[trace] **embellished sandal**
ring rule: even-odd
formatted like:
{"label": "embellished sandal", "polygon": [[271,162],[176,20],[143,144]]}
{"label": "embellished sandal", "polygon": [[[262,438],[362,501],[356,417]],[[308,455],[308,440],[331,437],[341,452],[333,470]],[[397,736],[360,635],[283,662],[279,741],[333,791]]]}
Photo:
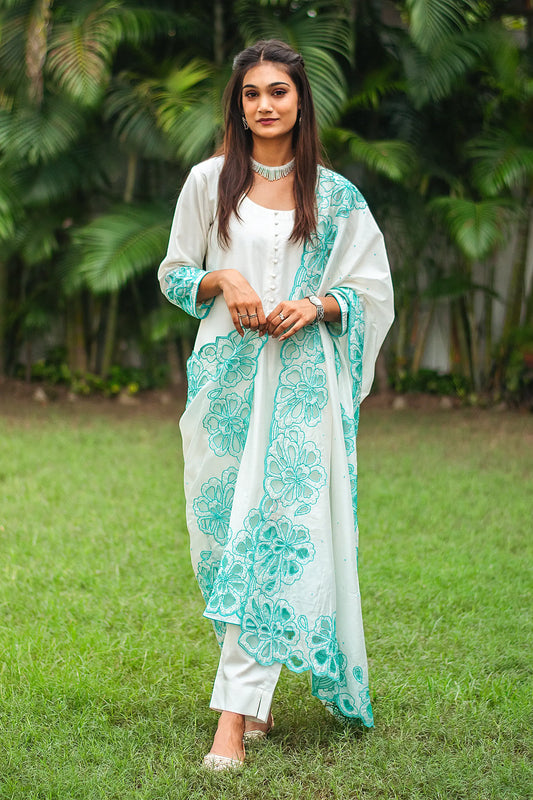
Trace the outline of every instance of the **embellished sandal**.
{"label": "embellished sandal", "polygon": [[203,758],[202,766],[206,769],[212,771],[222,771],[237,770],[242,768],[244,764],[244,761],[211,753],[209,753]]}
{"label": "embellished sandal", "polygon": [[274,726],[274,721],[272,715],[270,715],[270,719],[271,723],[267,730],[257,729],[253,729],[245,731],[243,737],[243,742],[253,742],[266,739],[272,730]]}

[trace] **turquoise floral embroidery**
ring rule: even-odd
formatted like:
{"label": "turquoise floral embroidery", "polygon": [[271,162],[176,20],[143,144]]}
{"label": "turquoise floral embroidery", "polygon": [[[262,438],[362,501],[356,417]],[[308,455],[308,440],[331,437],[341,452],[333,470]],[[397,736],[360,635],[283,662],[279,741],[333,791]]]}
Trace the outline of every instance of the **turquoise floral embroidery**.
{"label": "turquoise floral embroidery", "polygon": [[237,468],[231,467],[223,472],[220,479],[212,478],[201,486],[201,495],[193,501],[193,509],[197,519],[198,526],[202,532],[208,535],[212,535],[219,544],[225,545],[226,541],[237,476]]}
{"label": "turquoise floral embroidery", "polygon": [[317,291],[329,256],[334,244],[338,230],[330,216],[324,216],[319,213],[316,234],[305,245],[301,263],[295,278],[290,299],[300,299]]}
{"label": "turquoise floral embroidery", "polygon": [[358,479],[355,467],[351,462],[348,466],[349,471],[350,483],[351,490],[352,506],[354,514],[355,520],[355,526],[357,529],[357,481]]}
{"label": "turquoise floral embroidery", "polygon": [[215,399],[211,402],[210,411],[204,419],[203,425],[209,432],[209,444],[214,453],[218,456],[229,454],[236,457],[241,454],[245,443],[251,409],[249,403],[242,399],[235,393],[230,393],[224,397]]}
{"label": "turquoise floral embroidery", "polygon": [[242,633],[239,639],[239,644],[261,664],[268,665],[276,661],[285,662],[290,659],[295,647],[298,643],[300,634],[296,624],[293,610],[285,600],[274,601],[253,597],[249,601],[241,623]]}
{"label": "turquoise floral embroidery", "polygon": [[201,360],[197,354],[193,353],[187,361],[187,381],[188,385],[187,400],[187,406],[194,399],[202,387],[207,384],[212,377],[212,373],[206,370]]}
{"label": "turquoise floral embroidery", "polygon": [[235,330],[226,336],[217,337],[215,341],[203,345],[199,350],[191,355],[187,363],[188,394],[187,405],[206,384],[218,379],[220,387],[234,387],[240,384],[251,384],[257,370],[258,356],[266,341],[266,337],[262,338],[253,332],[249,331],[241,338]]}
{"label": "turquoise floral embroidery", "polygon": [[231,546],[233,557],[243,563],[248,571],[251,581],[255,583],[255,578],[253,571],[257,538],[259,528],[263,521],[264,517],[258,509],[252,509],[248,514],[244,522],[244,528],[237,533]]}
{"label": "turquoise floral embroidery", "polygon": [[283,370],[280,375],[280,382],[276,398],[276,421],[284,420],[288,425],[304,422],[311,427],[317,425],[321,418],[321,411],[327,405],[328,395],[325,372],[311,364],[307,364],[302,366],[294,365]]}
{"label": "turquoise floral embroidery", "polygon": [[341,371],[341,360],[337,348],[335,348],[334,353],[335,364],[335,368],[337,376],[339,376]]}
{"label": "turquoise floral embroidery", "polygon": [[302,576],[303,566],[313,560],[315,553],[315,546],[311,543],[309,531],[306,527],[293,525],[290,519],[284,516],[277,520],[268,520],[261,525],[258,532],[258,539],[255,557],[254,570],[255,575],[262,592],[269,594],[279,592],[281,584],[291,585]]}
{"label": "turquoise floral embroidery", "polygon": [[247,595],[248,571],[242,563],[233,559],[226,553],[223,557],[210,595],[206,610],[206,615],[219,614],[223,616],[231,616],[240,611],[243,598]]}
{"label": "turquoise floral embroidery", "polygon": [[336,627],[334,617],[321,616],[317,619],[313,631],[307,634],[306,639],[310,653],[310,659],[313,670],[317,675],[326,675],[334,681],[338,682],[342,680],[344,670],[346,666],[346,659],[339,649],[336,637]]}
{"label": "turquoise floral embroidery", "polygon": [[197,267],[187,266],[181,266],[167,274],[165,280],[166,286],[164,290],[165,295],[169,301],[178,306],[184,311],[190,315],[200,319],[205,318],[209,312],[214,302],[214,298],[204,303],[196,304],[196,298],[199,284],[205,275],[205,271]]}
{"label": "turquoise floral embroidery", "polygon": [[[220,381],[223,386],[232,387],[243,380],[249,381],[254,377],[257,367],[258,350],[257,345],[260,341],[258,335],[247,332],[243,338],[235,330],[227,337],[218,337],[216,344],[216,360],[221,364]],[[261,341],[261,347],[265,343]]]}
{"label": "turquoise floral embroidery", "polygon": [[[325,703],[327,709],[336,717],[343,720],[362,721],[365,726],[372,727],[374,722],[368,689],[368,685],[357,693],[357,696],[347,690],[345,681],[336,682],[329,677],[312,674],[312,693]],[[359,683],[363,682],[363,671],[361,667],[353,668],[362,674]]]}
{"label": "turquoise floral embroidery", "polygon": [[314,442],[305,440],[305,436],[302,430],[294,427],[279,435],[271,444],[267,454],[266,465],[265,492],[274,500],[278,500],[285,506],[300,504],[295,514],[309,513],[311,506],[319,499],[319,490],[326,484],[326,472],[320,463],[320,452]]}
{"label": "turquoise floral embroidery", "polygon": [[220,567],[220,560],[213,560],[213,553],[210,551],[204,551],[200,553],[201,560],[198,565],[196,577],[201,591],[205,601],[208,602]]}
{"label": "turquoise floral embroidery", "polygon": [[321,175],[320,184],[318,206],[319,204],[319,211],[335,210],[335,216],[347,218],[354,209],[363,210],[367,209],[367,204],[361,192],[348,181],[341,176],[328,170],[323,170]]}
{"label": "turquoise floral embroidery", "polygon": [[366,725],[370,727],[374,724],[373,715],[368,685],[359,692],[360,705],[358,710],[358,714]]}
{"label": "turquoise floral embroidery", "polygon": [[304,359],[310,359],[315,364],[319,364],[325,361],[321,336],[317,325],[306,326],[292,336],[283,344],[281,352],[281,359],[283,364],[287,366],[294,362],[300,362]]}
{"label": "turquoise floral embroidery", "polygon": [[345,445],[347,455],[351,454],[355,451],[356,433],[354,419],[349,416],[341,405],[341,415]]}

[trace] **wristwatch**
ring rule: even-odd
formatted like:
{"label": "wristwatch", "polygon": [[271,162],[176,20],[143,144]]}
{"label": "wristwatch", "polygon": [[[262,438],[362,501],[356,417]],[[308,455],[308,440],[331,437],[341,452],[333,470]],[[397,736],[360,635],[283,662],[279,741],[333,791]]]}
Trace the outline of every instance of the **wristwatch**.
{"label": "wristwatch", "polygon": [[318,323],[324,321],[324,309],[323,305],[321,301],[317,296],[312,295],[306,297],[316,308],[316,317],[315,322]]}

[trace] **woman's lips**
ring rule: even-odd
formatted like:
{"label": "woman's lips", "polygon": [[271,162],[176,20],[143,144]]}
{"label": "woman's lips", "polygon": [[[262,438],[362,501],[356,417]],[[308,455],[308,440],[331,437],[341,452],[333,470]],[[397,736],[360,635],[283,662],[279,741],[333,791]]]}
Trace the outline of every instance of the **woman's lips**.
{"label": "woman's lips", "polygon": [[270,119],[261,119],[259,120],[259,124],[267,126],[272,124],[276,122],[278,120],[269,118]]}

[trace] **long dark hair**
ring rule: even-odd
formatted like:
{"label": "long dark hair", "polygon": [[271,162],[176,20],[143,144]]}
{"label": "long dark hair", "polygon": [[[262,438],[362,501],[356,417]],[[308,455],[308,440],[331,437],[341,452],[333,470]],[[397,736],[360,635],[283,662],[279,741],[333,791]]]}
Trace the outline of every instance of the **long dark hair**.
{"label": "long dark hair", "polygon": [[233,61],[233,73],[224,93],[225,117],[225,132],[222,146],[217,154],[225,157],[219,180],[218,195],[218,235],[220,244],[227,247],[230,241],[229,222],[232,213],[238,214],[238,206],[242,198],[252,188],[253,176],[250,161],[253,145],[251,131],[243,129],[242,88],[245,75],[249,69],[264,61],[280,65],[288,74],[296,86],[300,105],[300,112],[293,130],[293,146],[295,157],[294,181],[295,219],[290,239],[295,242],[303,242],[309,238],[316,228],[317,218],[315,191],[318,164],[322,163],[313,99],[302,56],[282,41],[273,39],[260,41],[238,54]]}

